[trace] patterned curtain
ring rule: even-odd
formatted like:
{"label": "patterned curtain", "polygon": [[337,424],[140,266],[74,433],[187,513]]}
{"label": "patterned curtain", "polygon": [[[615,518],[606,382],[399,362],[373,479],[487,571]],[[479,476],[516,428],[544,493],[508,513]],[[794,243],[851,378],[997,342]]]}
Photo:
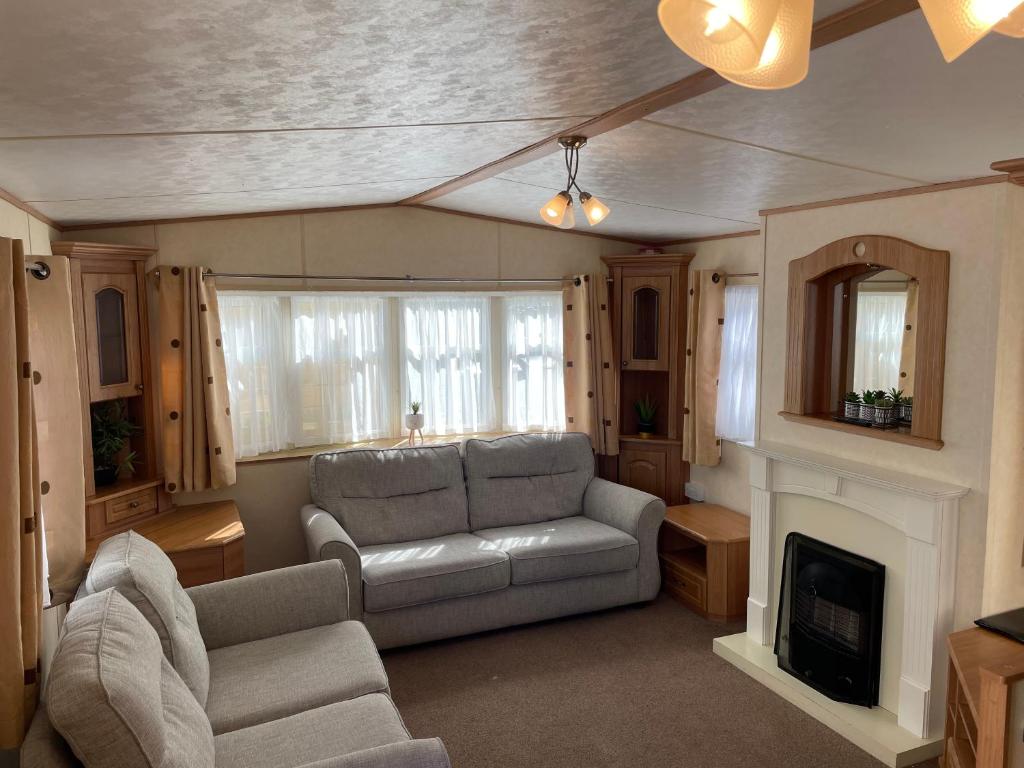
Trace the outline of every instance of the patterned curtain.
{"label": "patterned curtain", "polygon": [[618,454],[619,414],[618,366],[613,345],[607,279],[601,274],[576,276],[563,291],[565,378],[565,406],[567,430],[589,434],[596,454],[613,456]]}
{"label": "patterned curtain", "polygon": [[158,285],[159,319],[159,353],[163,447],[164,481],[167,492],[196,491],[226,487],[235,483],[235,463],[226,372],[215,285],[212,278],[204,279],[202,267],[160,266]]}
{"label": "patterned curtain", "polygon": [[682,456],[684,461],[703,466],[717,466],[720,461],[720,441],[716,435],[717,392],[724,316],[725,279],[713,280],[716,270],[699,270],[691,273],[691,284],[688,307],[687,342],[685,365]]}
{"label": "patterned curtain", "polygon": [[[0,549],[0,718],[0,748],[13,749],[20,746],[38,700],[39,641],[44,588],[42,531],[40,515],[39,467],[33,399],[33,362],[30,354],[27,285],[22,241],[0,238],[0,416],[4,438],[0,443]],[[67,470],[81,474],[81,465]]]}

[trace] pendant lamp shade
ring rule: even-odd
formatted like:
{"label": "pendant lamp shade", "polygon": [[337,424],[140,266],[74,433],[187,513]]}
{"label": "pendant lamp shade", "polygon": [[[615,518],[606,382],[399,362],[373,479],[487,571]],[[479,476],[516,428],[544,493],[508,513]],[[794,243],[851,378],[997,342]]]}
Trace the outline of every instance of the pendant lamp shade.
{"label": "pendant lamp shade", "polygon": [[575,226],[575,216],[571,196],[567,196],[569,197],[564,216],[561,221],[556,226],[562,229],[573,229]]}
{"label": "pendant lamp shade", "polygon": [[602,222],[609,214],[611,210],[597,198],[585,192],[580,195],[580,203],[587,220],[592,227]]}
{"label": "pendant lamp shade", "polygon": [[689,56],[707,67],[720,71],[739,73],[747,72],[757,67],[780,7],[782,0],[661,0],[658,9],[658,16],[662,27],[672,42]]}
{"label": "pendant lamp shade", "polygon": [[563,191],[557,194],[541,207],[540,214],[543,220],[548,223],[555,226],[561,226],[566,215],[567,210],[571,211],[572,198],[568,193]]}
{"label": "pendant lamp shade", "polygon": [[920,0],[920,5],[943,54],[946,62],[952,62],[982,38],[1020,4],[1021,0]]}
{"label": "pendant lamp shade", "polygon": [[1024,38],[1024,3],[1022,3],[1005,18],[993,27],[995,32],[1008,36],[1018,38]]}
{"label": "pendant lamp shade", "polygon": [[757,67],[749,72],[736,73],[720,70],[719,74],[726,79],[737,84],[756,89],[780,89],[796,85],[806,77],[809,67],[811,33],[813,24],[813,0],[783,0],[773,28],[769,35]]}

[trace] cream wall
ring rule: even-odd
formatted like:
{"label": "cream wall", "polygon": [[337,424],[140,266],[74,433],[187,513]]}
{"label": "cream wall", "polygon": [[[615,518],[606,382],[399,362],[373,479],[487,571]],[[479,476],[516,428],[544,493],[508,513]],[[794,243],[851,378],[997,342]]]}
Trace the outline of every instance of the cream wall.
{"label": "cream wall", "polygon": [[[720,465],[713,467],[690,466],[690,482],[704,487],[705,501],[722,505],[749,515],[750,503],[749,464],[749,454],[743,447],[733,442],[723,441]],[[763,273],[763,242],[761,234],[751,236],[705,241],[686,247],[696,254],[690,266],[691,273],[696,270],[717,269],[732,274]],[[734,278],[733,282],[761,284],[761,277],[749,278]]]}
{"label": "cream wall", "polygon": [[[601,255],[636,252],[637,244],[469,217],[425,209],[380,208],[336,212],[256,217],[85,230],[66,233],[67,239],[136,244],[159,248],[158,264],[206,265],[215,271],[325,275],[421,276],[483,278],[558,278],[567,274],[604,272]],[[238,465],[237,485],[222,491],[177,496],[180,504],[220,498],[235,498],[246,527],[246,568],[252,572],[306,561],[305,544],[298,518],[299,507],[309,502],[308,459],[298,458]],[[339,284],[310,281],[306,285],[339,288]],[[302,288],[302,282],[280,282],[281,287]],[[269,284],[245,280],[245,287]],[[221,279],[218,286],[232,285],[232,281]]]}
{"label": "cream wall", "polygon": [[[1000,276],[1001,290],[999,306],[994,401],[996,408],[992,436],[990,489],[983,603],[983,612],[989,614],[1024,606],[1024,467],[1024,298],[1024,188],[1006,184],[1005,221],[1005,255]],[[1019,695],[1024,702],[1024,685],[1018,685]]]}
{"label": "cream wall", "polygon": [[[999,288],[1004,249],[1004,214],[1009,184],[996,184],[768,216],[766,235],[760,414],[760,439],[788,444],[971,487],[961,506],[955,625],[963,628],[980,614],[985,552],[985,533],[989,483],[989,462],[997,330],[999,318]],[[951,251],[942,438],[946,447],[935,451],[784,421],[777,413],[782,410],[786,353],[787,263],[837,239],[858,234],[879,234],[900,237],[927,247]]]}
{"label": "cream wall", "polygon": [[60,232],[23,210],[4,200],[0,199],[0,236],[24,240],[26,255],[51,255],[50,241],[59,239]]}

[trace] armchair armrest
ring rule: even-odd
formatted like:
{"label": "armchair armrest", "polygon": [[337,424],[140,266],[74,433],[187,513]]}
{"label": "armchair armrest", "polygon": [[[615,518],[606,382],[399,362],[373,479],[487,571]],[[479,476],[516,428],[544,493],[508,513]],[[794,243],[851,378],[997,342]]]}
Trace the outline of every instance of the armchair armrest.
{"label": "armchair armrest", "polygon": [[302,525],[306,538],[309,561],[313,562],[332,559],[342,561],[348,580],[348,609],[351,619],[362,620],[362,592],[361,559],[358,547],[334,516],[316,505],[310,504],[304,506],[300,513]]}
{"label": "armchair armrest", "polygon": [[266,638],[347,620],[348,590],[345,569],[334,560],[288,567],[194,587],[185,590],[195,606],[200,632],[208,650]]}
{"label": "armchair armrest", "polygon": [[584,493],[583,512],[586,517],[623,531],[634,537],[639,542],[638,581],[638,601],[654,600],[660,587],[660,570],[657,550],[658,532],[665,516],[666,506],[663,500],[648,493],[599,478],[593,478]]}
{"label": "armchair armrest", "polygon": [[451,768],[451,763],[441,740],[434,738],[405,741],[367,749],[307,764],[300,768]]}
{"label": "armchair armrest", "polygon": [[587,487],[583,501],[583,511],[585,516],[628,533],[639,541],[644,534],[652,531],[656,533],[665,516],[666,506],[661,499],[648,493],[599,478],[593,478]]}

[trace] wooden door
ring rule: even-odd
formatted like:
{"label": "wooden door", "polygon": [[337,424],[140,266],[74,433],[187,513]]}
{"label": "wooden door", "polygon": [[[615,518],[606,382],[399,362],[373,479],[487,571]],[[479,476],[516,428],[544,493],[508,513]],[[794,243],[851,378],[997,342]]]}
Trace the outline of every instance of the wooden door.
{"label": "wooden door", "polygon": [[630,447],[622,447],[619,458],[619,482],[624,485],[641,490],[667,500],[668,496],[666,452],[656,450],[643,450]]}
{"label": "wooden door", "polygon": [[140,350],[137,285],[135,274],[115,274],[87,273],[82,275],[82,286],[90,403],[138,395],[142,389],[141,354]]}
{"label": "wooden door", "polygon": [[670,348],[671,277],[667,275],[624,275],[622,279],[622,315],[621,319],[622,365],[625,370],[668,371],[670,359]]}

